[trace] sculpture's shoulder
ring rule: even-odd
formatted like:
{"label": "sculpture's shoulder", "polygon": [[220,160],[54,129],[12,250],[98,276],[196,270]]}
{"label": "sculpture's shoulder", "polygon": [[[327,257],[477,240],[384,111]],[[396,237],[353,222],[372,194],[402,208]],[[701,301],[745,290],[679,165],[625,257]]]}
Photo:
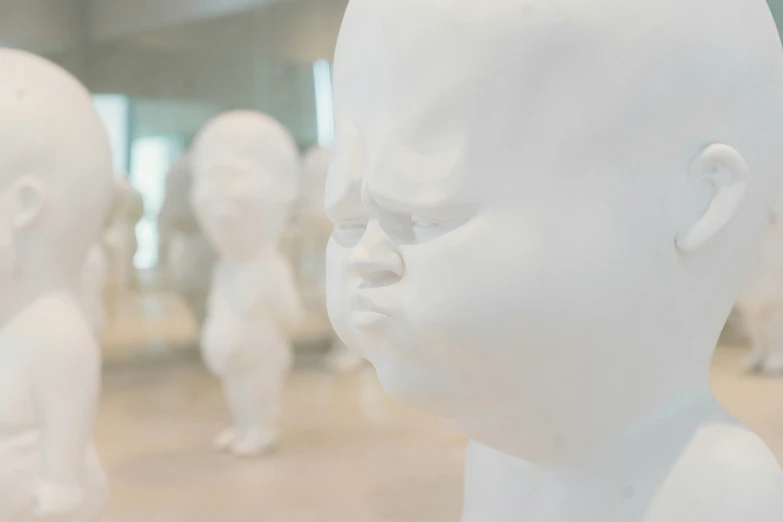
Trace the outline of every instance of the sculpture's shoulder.
{"label": "sculpture's shoulder", "polygon": [[773,453],[759,437],[741,426],[724,423],[718,423],[705,426],[696,434],[658,493],[644,522],[733,522],[744,520],[759,522],[778,522],[783,520],[783,471]]}
{"label": "sculpture's shoulder", "polygon": [[85,362],[100,358],[99,347],[84,311],[79,303],[72,295],[58,294],[41,298],[26,310],[15,324],[16,336],[23,339],[28,351],[32,357],[54,358],[61,357],[67,359],[78,357],[79,361]]}

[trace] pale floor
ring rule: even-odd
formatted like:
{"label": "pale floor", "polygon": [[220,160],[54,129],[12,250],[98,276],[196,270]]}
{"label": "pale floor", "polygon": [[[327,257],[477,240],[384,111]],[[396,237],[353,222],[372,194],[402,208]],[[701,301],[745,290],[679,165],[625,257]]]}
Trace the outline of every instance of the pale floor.
{"label": "pale floor", "polygon": [[[464,440],[438,422],[395,406],[382,395],[371,372],[355,375],[333,376],[317,370],[297,370],[290,380],[286,396],[285,439],[281,451],[264,459],[239,461],[210,452],[210,439],[226,425],[227,418],[218,383],[206,374],[196,360],[108,370],[97,428],[97,439],[112,483],[113,497],[105,522],[456,522],[459,518]],[[714,388],[720,400],[771,444],[779,456],[783,456],[783,380],[744,377],[739,371],[741,349],[720,349],[715,359]]]}
{"label": "pale floor", "polygon": [[[210,451],[211,440],[228,422],[218,382],[206,374],[196,356],[172,357],[171,346],[184,345],[192,335],[176,300],[156,299],[127,305],[124,325],[114,327],[115,343],[107,346],[108,367],[97,427],[97,441],[112,484],[112,501],[103,522],[458,522],[462,489],[462,465],[465,440],[437,421],[396,406],[383,395],[371,370],[351,375],[334,376],[314,366],[295,370],[287,387],[284,442],[279,452],[263,459],[238,461]],[[764,437],[783,461],[783,380],[743,376],[740,370],[743,348],[719,348],[714,361],[713,386],[717,396],[733,413]],[[133,358],[133,345],[152,333],[154,342],[140,352],[147,363],[117,364],[118,360]],[[148,323],[140,318],[148,313],[159,317],[159,322]],[[165,356],[150,364],[149,354]]]}
{"label": "pale floor", "polygon": [[228,422],[218,383],[205,373],[197,362],[180,362],[173,365],[108,371],[97,429],[97,440],[112,483],[113,496],[106,522],[421,522],[456,521],[459,517],[464,440],[439,423],[396,407],[381,394],[372,373],[337,376],[310,370],[297,370],[292,376],[287,389],[284,442],[278,453],[256,460],[238,460],[211,452],[210,441]]}

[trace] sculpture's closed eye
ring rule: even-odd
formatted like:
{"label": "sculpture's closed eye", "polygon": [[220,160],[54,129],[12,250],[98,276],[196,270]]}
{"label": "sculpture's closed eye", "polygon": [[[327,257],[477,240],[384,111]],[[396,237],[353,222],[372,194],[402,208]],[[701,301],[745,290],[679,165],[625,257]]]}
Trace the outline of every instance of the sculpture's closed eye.
{"label": "sculpture's closed eye", "polygon": [[353,248],[359,243],[367,228],[368,219],[364,218],[351,218],[353,219],[342,220],[336,223],[332,237],[338,244],[346,248]]}

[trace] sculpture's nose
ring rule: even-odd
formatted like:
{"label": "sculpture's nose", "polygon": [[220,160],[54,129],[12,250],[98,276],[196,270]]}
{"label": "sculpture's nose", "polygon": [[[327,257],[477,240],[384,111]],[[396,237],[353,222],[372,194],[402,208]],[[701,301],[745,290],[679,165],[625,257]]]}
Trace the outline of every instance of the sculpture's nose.
{"label": "sculpture's nose", "polygon": [[371,220],[361,240],[352,253],[350,261],[366,285],[374,287],[391,285],[401,280],[405,270],[403,259],[397,251],[394,244],[376,220]]}

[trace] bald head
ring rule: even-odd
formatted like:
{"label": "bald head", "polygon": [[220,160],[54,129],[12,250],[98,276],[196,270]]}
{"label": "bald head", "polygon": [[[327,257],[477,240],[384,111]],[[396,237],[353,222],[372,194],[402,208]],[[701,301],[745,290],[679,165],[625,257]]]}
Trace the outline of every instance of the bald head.
{"label": "bald head", "polygon": [[42,191],[43,210],[35,222],[47,232],[36,233],[36,237],[45,238],[53,248],[65,249],[66,258],[72,251],[74,259],[80,262],[101,226],[112,195],[112,166],[111,153],[104,128],[92,104],[90,93],[73,77],[58,66],[38,56],[12,49],[0,49],[0,177],[0,186],[5,187],[23,178],[37,181]]}
{"label": "bald head", "polygon": [[[474,438],[529,460],[550,460],[602,446],[648,412],[703,385],[716,340],[748,271],[783,171],[783,48],[765,0],[350,0],[335,56],[335,152],[326,187],[327,212],[336,225],[330,248],[330,316],[341,336],[366,350],[386,389],[395,397],[449,419]],[[384,317],[367,320],[365,302]],[[552,447],[558,439],[571,449]]]}
{"label": "bald head", "polygon": [[243,170],[268,177],[269,182],[275,189],[273,195],[290,203],[296,197],[298,186],[299,154],[294,140],[289,131],[281,124],[272,118],[262,113],[254,111],[231,111],[218,116],[206,124],[197,136],[190,155],[193,175],[197,178],[233,168]]}
{"label": "bald head", "polygon": [[111,154],[104,128],[93,106],[90,94],[76,79],[58,66],[40,57],[17,50],[0,49],[0,68],[3,72],[0,84],[0,147],[3,152],[0,161],[3,176],[23,171],[27,173],[75,183],[82,181],[87,185],[96,181],[89,176],[96,176],[105,184],[112,181]]}
{"label": "bald head", "polygon": [[[415,149],[417,159],[426,158],[429,175],[417,174],[414,182],[420,194],[476,194],[476,186],[489,187],[487,176],[505,172],[487,168],[487,156],[550,166],[554,160],[569,169],[611,143],[613,150],[601,153],[631,162],[650,152],[649,134],[656,133],[657,153],[679,162],[709,141],[728,141],[765,172],[781,166],[769,164],[770,155],[778,149],[778,129],[783,121],[783,54],[774,21],[764,0],[487,0],[352,0],[346,13],[336,54],[335,89],[338,122],[337,137],[358,133],[378,170],[400,174],[399,159]],[[482,171],[475,184],[460,170]]]}

